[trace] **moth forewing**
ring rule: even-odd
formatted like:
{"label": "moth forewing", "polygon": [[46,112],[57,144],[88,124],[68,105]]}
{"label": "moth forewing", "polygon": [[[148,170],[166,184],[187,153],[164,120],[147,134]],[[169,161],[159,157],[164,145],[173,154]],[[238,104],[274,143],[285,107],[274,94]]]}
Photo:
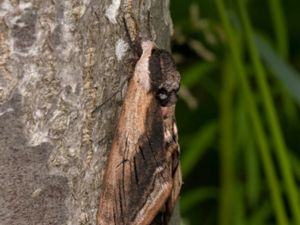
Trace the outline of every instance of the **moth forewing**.
{"label": "moth forewing", "polygon": [[166,159],[166,154],[164,140],[164,119],[161,112],[161,108],[152,90],[149,67],[149,59],[155,46],[153,42],[148,41],[142,43],[143,54],[137,62],[133,76],[129,83],[127,93],[125,97],[116,132],[108,160],[102,187],[98,212],[98,225],[149,225],[159,211],[166,203],[171,194],[174,183],[172,175],[169,170],[170,166]]}

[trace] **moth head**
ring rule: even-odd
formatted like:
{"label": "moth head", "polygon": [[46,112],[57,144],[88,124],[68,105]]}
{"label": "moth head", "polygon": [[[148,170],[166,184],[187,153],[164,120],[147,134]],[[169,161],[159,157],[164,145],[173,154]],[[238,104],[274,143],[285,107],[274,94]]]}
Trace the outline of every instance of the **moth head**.
{"label": "moth head", "polygon": [[164,106],[169,106],[175,104],[177,99],[177,94],[179,90],[180,86],[180,75],[176,68],[175,63],[170,53],[165,50],[153,48],[149,61],[149,67],[151,83],[151,86],[156,98],[161,106],[166,107]]}

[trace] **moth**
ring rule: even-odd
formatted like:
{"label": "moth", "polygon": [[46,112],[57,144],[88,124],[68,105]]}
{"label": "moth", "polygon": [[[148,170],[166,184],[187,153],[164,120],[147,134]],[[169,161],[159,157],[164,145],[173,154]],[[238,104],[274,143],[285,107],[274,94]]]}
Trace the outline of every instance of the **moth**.
{"label": "moth", "polygon": [[175,118],[175,105],[180,84],[180,75],[170,53],[157,47],[153,41],[140,41],[136,44],[140,52],[140,56],[135,66],[133,74],[129,81],[127,90],[106,167],[105,175],[103,179],[97,218],[97,225],[148,225],[153,224],[168,225],[173,209],[178,198],[182,182],[179,158],[179,148],[177,130]]}

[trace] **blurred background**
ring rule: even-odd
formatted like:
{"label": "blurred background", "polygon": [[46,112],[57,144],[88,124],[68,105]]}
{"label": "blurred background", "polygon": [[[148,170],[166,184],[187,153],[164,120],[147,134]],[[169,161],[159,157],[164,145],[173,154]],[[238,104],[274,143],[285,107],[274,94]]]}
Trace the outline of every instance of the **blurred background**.
{"label": "blurred background", "polygon": [[177,105],[177,116],[182,156],[182,168],[184,180],[181,197],[182,225],[300,225],[300,120],[299,108],[300,99],[300,1],[292,0],[269,0],[265,1],[253,0],[209,0],[171,0],[171,11],[174,24],[174,32],[172,49],[179,69],[182,75],[182,84],[179,101]]}

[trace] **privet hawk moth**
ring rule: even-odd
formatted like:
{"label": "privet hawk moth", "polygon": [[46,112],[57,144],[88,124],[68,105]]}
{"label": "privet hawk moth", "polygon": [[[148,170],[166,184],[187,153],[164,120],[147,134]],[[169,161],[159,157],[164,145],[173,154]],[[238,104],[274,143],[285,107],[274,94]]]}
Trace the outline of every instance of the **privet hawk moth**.
{"label": "privet hawk moth", "polygon": [[98,225],[143,225],[156,224],[167,225],[178,197],[182,183],[179,159],[179,149],[175,116],[175,105],[180,84],[180,77],[170,53],[157,47],[153,41],[139,41],[135,43],[140,51],[140,56],[135,66],[134,73],[129,81],[127,90],[107,163],[101,191],[97,219]]}

